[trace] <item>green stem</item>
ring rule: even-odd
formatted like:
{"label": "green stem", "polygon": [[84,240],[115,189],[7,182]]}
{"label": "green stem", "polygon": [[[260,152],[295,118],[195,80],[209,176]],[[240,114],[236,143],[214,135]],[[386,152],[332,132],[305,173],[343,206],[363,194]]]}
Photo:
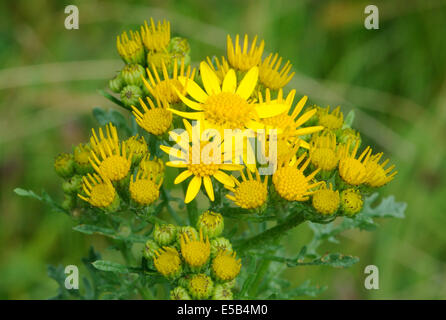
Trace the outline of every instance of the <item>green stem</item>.
{"label": "green stem", "polygon": [[161,188],[161,194],[164,200],[164,204],[167,209],[169,213],[178,225],[183,225],[182,220],[180,217],[172,207],[169,203],[170,200],[168,195],[167,192],[163,186]]}
{"label": "green stem", "polygon": [[249,292],[249,296],[256,297],[260,286],[269,268],[271,261],[269,260],[263,260],[260,264],[257,272],[256,277],[251,285]]}
{"label": "green stem", "polygon": [[[186,203],[187,214],[188,212],[189,224],[194,227],[195,227],[198,219],[198,210],[197,206],[196,199],[195,199],[187,204]],[[183,183],[182,185],[184,196],[186,196],[187,190],[187,185]]]}
{"label": "green stem", "polygon": [[286,219],[281,223],[257,235],[250,238],[246,239],[239,245],[238,244],[237,252],[241,254],[246,251],[250,249],[254,248],[260,245],[265,242],[266,242],[283,235],[288,231],[298,225],[304,222],[305,219],[302,213],[296,213]]}

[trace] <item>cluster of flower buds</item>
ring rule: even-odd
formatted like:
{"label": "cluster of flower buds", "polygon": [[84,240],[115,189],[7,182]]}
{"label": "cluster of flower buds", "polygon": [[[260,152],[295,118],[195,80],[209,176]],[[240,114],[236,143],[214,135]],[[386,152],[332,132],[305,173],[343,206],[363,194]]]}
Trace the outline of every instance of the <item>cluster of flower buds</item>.
{"label": "cluster of flower buds", "polygon": [[124,205],[128,207],[142,207],[152,205],[159,197],[159,189],[162,183],[164,174],[164,163],[156,157],[151,158],[144,138],[136,135],[124,140],[119,140],[116,128],[110,123],[104,128],[99,128],[98,133],[93,130],[90,141],[84,144],[80,144],[74,148],[72,153],[63,153],[57,156],[54,163],[55,172],[64,179],[62,187],[65,194],[65,199],[62,205],[64,209],[79,212],[74,209],[84,209],[89,206],[104,210],[106,212],[114,212]]}
{"label": "cluster of flower buds", "polygon": [[148,266],[155,269],[162,275],[169,280],[173,288],[170,294],[172,300],[202,299],[229,300],[233,298],[232,290],[235,284],[235,280],[241,270],[241,260],[237,258],[228,239],[221,236],[224,228],[224,221],[221,214],[210,211],[205,211],[199,217],[196,227],[186,226],[179,227],[172,224],[156,225],[153,234],[153,238],[147,241],[143,253],[148,262]]}
{"label": "cluster of flower buds", "polygon": [[187,39],[178,37],[171,37],[170,22],[163,21],[155,23],[152,18],[149,25],[146,21],[139,30],[124,32],[117,38],[117,49],[119,54],[125,63],[124,67],[114,78],[109,81],[109,87],[114,93],[119,93],[122,103],[128,107],[139,105],[139,99],[146,97],[155,98],[150,86],[144,85],[154,79],[160,82],[166,80],[166,74],[172,74],[174,69],[178,67],[190,66],[190,47]]}

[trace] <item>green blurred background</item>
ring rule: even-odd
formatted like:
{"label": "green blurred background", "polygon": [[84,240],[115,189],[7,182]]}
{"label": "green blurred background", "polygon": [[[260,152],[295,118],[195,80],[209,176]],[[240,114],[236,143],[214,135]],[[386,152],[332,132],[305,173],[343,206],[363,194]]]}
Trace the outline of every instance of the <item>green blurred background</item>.
{"label": "green blurred background", "polygon": [[[364,29],[364,9],[370,1],[220,1],[216,0],[152,1],[69,1],[80,10],[80,30],[64,29],[64,1],[31,1],[0,1],[0,289],[0,299],[45,299],[55,295],[57,284],[46,275],[47,264],[78,264],[92,243],[107,256],[113,256],[103,238],[83,235],[70,230],[74,224],[68,217],[50,212],[43,204],[31,199],[19,197],[12,192],[16,186],[40,192],[44,188],[57,199],[61,199],[60,181],[53,170],[53,159],[60,151],[71,151],[71,146],[88,138],[90,127],[96,125],[90,113],[93,107],[117,108],[97,93],[122,65],[115,48],[116,35],[127,29],[134,28],[150,17],[170,19],[174,34],[189,38],[192,49],[192,60],[196,63],[207,55],[224,55],[226,35],[240,33],[257,34],[266,41],[265,53],[278,52],[293,63],[296,74],[290,86],[309,96],[311,103],[341,105],[344,113],[353,108],[357,115],[354,126],[362,132],[365,142],[386,153],[399,168],[396,180],[382,190],[383,194],[395,194],[398,201],[408,201],[407,219],[380,221],[381,227],[373,233],[355,231],[343,234],[340,243],[323,249],[359,256],[361,261],[349,270],[324,267],[299,267],[287,270],[285,276],[297,286],[310,277],[315,283],[329,287],[319,298],[356,299],[384,298],[399,299],[441,299],[446,297],[445,247],[446,199],[445,177],[446,103],[446,1],[373,1],[380,11],[380,30]],[[378,266],[380,273],[380,290],[364,289],[364,267],[370,264]],[[304,225],[289,234],[288,249],[294,253],[311,234]]]}

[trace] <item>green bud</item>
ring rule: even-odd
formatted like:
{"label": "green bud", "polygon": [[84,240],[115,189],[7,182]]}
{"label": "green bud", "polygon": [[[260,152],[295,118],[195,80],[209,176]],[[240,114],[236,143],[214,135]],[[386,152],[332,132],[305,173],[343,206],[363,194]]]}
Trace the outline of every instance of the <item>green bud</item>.
{"label": "green bud", "polygon": [[190,53],[190,46],[187,39],[186,38],[176,37],[172,37],[169,44],[167,50],[172,53],[179,53],[185,55],[189,55]]}
{"label": "green bud", "polygon": [[89,161],[90,154],[91,150],[89,144],[80,144],[74,148],[74,162],[75,170],[77,174],[84,175],[88,173],[92,173],[94,170]]}
{"label": "green bud", "polygon": [[208,276],[204,274],[194,274],[191,278],[189,282],[189,287],[188,285],[189,292],[194,299],[207,299],[212,295],[214,286],[212,279]]}
{"label": "green bud", "polygon": [[212,298],[212,300],[233,300],[233,295],[231,289],[227,287],[224,285],[216,285],[214,291]]}
{"label": "green bud", "polygon": [[210,242],[211,246],[211,257],[215,258],[220,251],[226,251],[231,252],[233,251],[232,246],[229,240],[223,237],[219,237],[214,239],[213,238]]}
{"label": "green bud", "polygon": [[134,106],[138,105],[139,101],[139,98],[143,97],[142,96],[142,92],[141,88],[135,85],[127,85],[122,89],[121,94],[121,100],[124,104],[125,105],[129,107],[133,105]]}
{"label": "green bud", "polygon": [[359,132],[358,132],[353,129],[349,128],[344,128],[346,129],[339,129],[337,135],[339,144],[342,144],[347,145],[350,140],[350,152],[355,148],[356,144],[360,144],[357,146],[360,147],[361,145],[361,138]]}
{"label": "green bud", "polygon": [[345,215],[349,216],[353,216],[360,212],[363,207],[363,201],[361,193],[356,189],[351,188],[345,190],[341,192],[340,196],[341,200],[341,207],[344,212]]}
{"label": "green bud", "polygon": [[144,249],[143,254],[146,259],[151,260],[155,256],[155,252],[160,248],[156,242],[154,240],[150,239],[148,241],[147,239]]}
{"label": "green bud", "polygon": [[62,153],[57,156],[55,160],[54,165],[55,170],[58,175],[64,178],[68,178],[72,176],[74,173],[74,166],[73,155],[68,153]]}
{"label": "green bud", "polygon": [[111,204],[104,208],[103,209],[105,213],[113,213],[118,211],[120,207],[120,202],[121,204],[120,198],[117,193],[116,193],[114,198]]}
{"label": "green bud", "polygon": [[190,279],[191,279],[192,275],[193,274],[187,274],[182,277],[178,279],[178,284],[181,286],[185,288],[188,288]]}
{"label": "green bud", "polygon": [[170,244],[176,240],[177,228],[172,224],[166,224],[160,225],[156,224],[155,227],[154,234],[154,238],[158,245],[162,246],[166,246]]}
{"label": "green bud", "polygon": [[113,92],[118,93],[120,92],[125,84],[119,73],[118,75],[113,78],[114,79],[109,80],[109,87]]}
{"label": "green bud", "polygon": [[195,228],[188,226],[182,226],[184,227],[179,227],[177,231],[177,241],[179,242],[183,234],[186,233],[189,239],[198,239],[199,237],[197,230]]}
{"label": "green bud", "polygon": [[71,195],[65,195],[64,198],[64,200],[61,205],[63,209],[70,211],[75,207],[76,201],[76,197]]}
{"label": "green bud", "polygon": [[142,86],[143,84],[142,78],[145,74],[145,72],[144,67],[138,64],[128,64],[122,69],[120,74],[122,79],[124,83],[124,85],[131,85]]}
{"label": "green bud", "polygon": [[189,294],[186,289],[180,286],[179,286],[174,289],[170,291],[170,299],[173,300],[191,300],[191,298],[189,295]]}
{"label": "green bud", "polygon": [[62,185],[62,188],[65,193],[70,194],[76,194],[80,192],[82,185],[82,177],[79,175],[75,175],[70,178],[64,181]]}
{"label": "green bud", "polygon": [[224,221],[222,215],[209,210],[201,214],[198,220],[197,225],[197,229],[202,231],[204,236],[208,236],[209,238],[213,238],[219,236],[223,232],[224,226]]}

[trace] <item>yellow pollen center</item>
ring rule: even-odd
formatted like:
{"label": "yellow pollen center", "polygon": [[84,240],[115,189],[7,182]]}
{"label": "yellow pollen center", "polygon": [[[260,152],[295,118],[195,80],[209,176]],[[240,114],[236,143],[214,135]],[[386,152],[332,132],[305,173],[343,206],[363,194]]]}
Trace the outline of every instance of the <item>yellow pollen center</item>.
{"label": "yellow pollen center", "polygon": [[117,155],[113,155],[108,157],[101,162],[99,167],[99,171],[112,181],[117,181],[122,179],[127,176],[130,169],[131,162],[127,159],[122,156]]}
{"label": "yellow pollen center", "polygon": [[231,281],[239,274],[241,266],[240,261],[237,261],[235,257],[231,254],[224,252],[220,252],[217,256],[213,261],[212,265],[212,269],[218,279],[226,281]]}
{"label": "yellow pollen center", "polygon": [[337,165],[338,161],[338,159],[334,150],[330,148],[314,148],[316,149],[312,149],[310,153],[311,157],[311,162],[315,167],[320,168],[323,170],[329,171],[334,169]]}
{"label": "yellow pollen center", "polygon": [[161,135],[167,131],[170,127],[172,120],[172,115],[170,111],[166,109],[162,108],[156,108],[148,110],[144,114],[141,123],[143,128],[150,133],[157,135]]}
{"label": "yellow pollen center", "polygon": [[341,159],[339,165],[339,173],[342,179],[346,182],[351,185],[358,185],[364,183],[367,177],[367,171],[363,163],[357,159],[349,157]]}
{"label": "yellow pollen center", "polygon": [[212,176],[216,173],[219,168],[219,165],[214,163],[208,164],[203,164],[199,163],[201,164],[189,164],[188,166],[188,170],[192,172],[194,176],[200,176],[198,177],[208,176]]}
{"label": "yellow pollen center", "polygon": [[314,208],[320,213],[325,214],[333,214],[337,209],[339,205],[340,201],[339,193],[335,191],[328,189],[323,189],[316,191],[313,195],[312,203]]}
{"label": "yellow pollen center", "polygon": [[138,203],[143,205],[147,205],[152,203],[158,199],[159,195],[159,190],[155,183],[151,180],[145,179],[140,179],[130,183],[129,191],[132,199]]}
{"label": "yellow pollen center", "polygon": [[159,272],[165,276],[170,276],[176,273],[180,269],[181,265],[181,261],[177,251],[175,249],[169,248],[160,252],[154,260],[155,267]]}
{"label": "yellow pollen center", "polygon": [[319,117],[319,124],[329,129],[334,130],[341,128],[341,127],[343,123],[343,119],[332,114],[325,114]]}
{"label": "yellow pollen center", "polygon": [[210,284],[209,278],[202,274],[200,274],[191,278],[189,284],[191,288],[191,290],[195,292],[198,296],[205,295],[206,295]]}
{"label": "yellow pollen center", "polygon": [[308,183],[303,173],[294,167],[287,166],[279,169],[274,173],[273,178],[273,182],[276,190],[280,196],[287,200],[291,201],[295,201],[301,199],[307,191],[308,187]]}
{"label": "yellow pollen center", "polygon": [[244,128],[247,122],[248,122],[255,117],[255,109],[253,105],[249,103],[237,94],[228,92],[223,92],[221,93],[209,96],[205,103],[203,104],[203,108],[205,119],[214,125],[228,129]]}
{"label": "yellow pollen center", "polygon": [[261,206],[266,202],[267,198],[267,189],[264,184],[256,180],[249,180],[243,181],[240,185],[235,188],[234,197],[235,195],[237,206],[238,204],[241,208],[248,209],[252,209],[257,208]]}
{"label": "yellow pollen center", "polygon": [[89,201],[92,206],[99,207],[106,207],[110,205],[113,201],[115,197],[115,190],[109,185],[101,183],[96,185],[92,186],[91,193],[89,200]]}
{"label": "yellow pollen center", "polygon": [[183,87],[179,81],[180,80],[174,79],[166,79],[158,83],[155,87],[155,91],[158,97],[158,98],[162,98],[165,100],[169,103],[174,103],[180,101],[180,99],[173,87],[175,87],[178,91],[182,92],[183,91]]}

